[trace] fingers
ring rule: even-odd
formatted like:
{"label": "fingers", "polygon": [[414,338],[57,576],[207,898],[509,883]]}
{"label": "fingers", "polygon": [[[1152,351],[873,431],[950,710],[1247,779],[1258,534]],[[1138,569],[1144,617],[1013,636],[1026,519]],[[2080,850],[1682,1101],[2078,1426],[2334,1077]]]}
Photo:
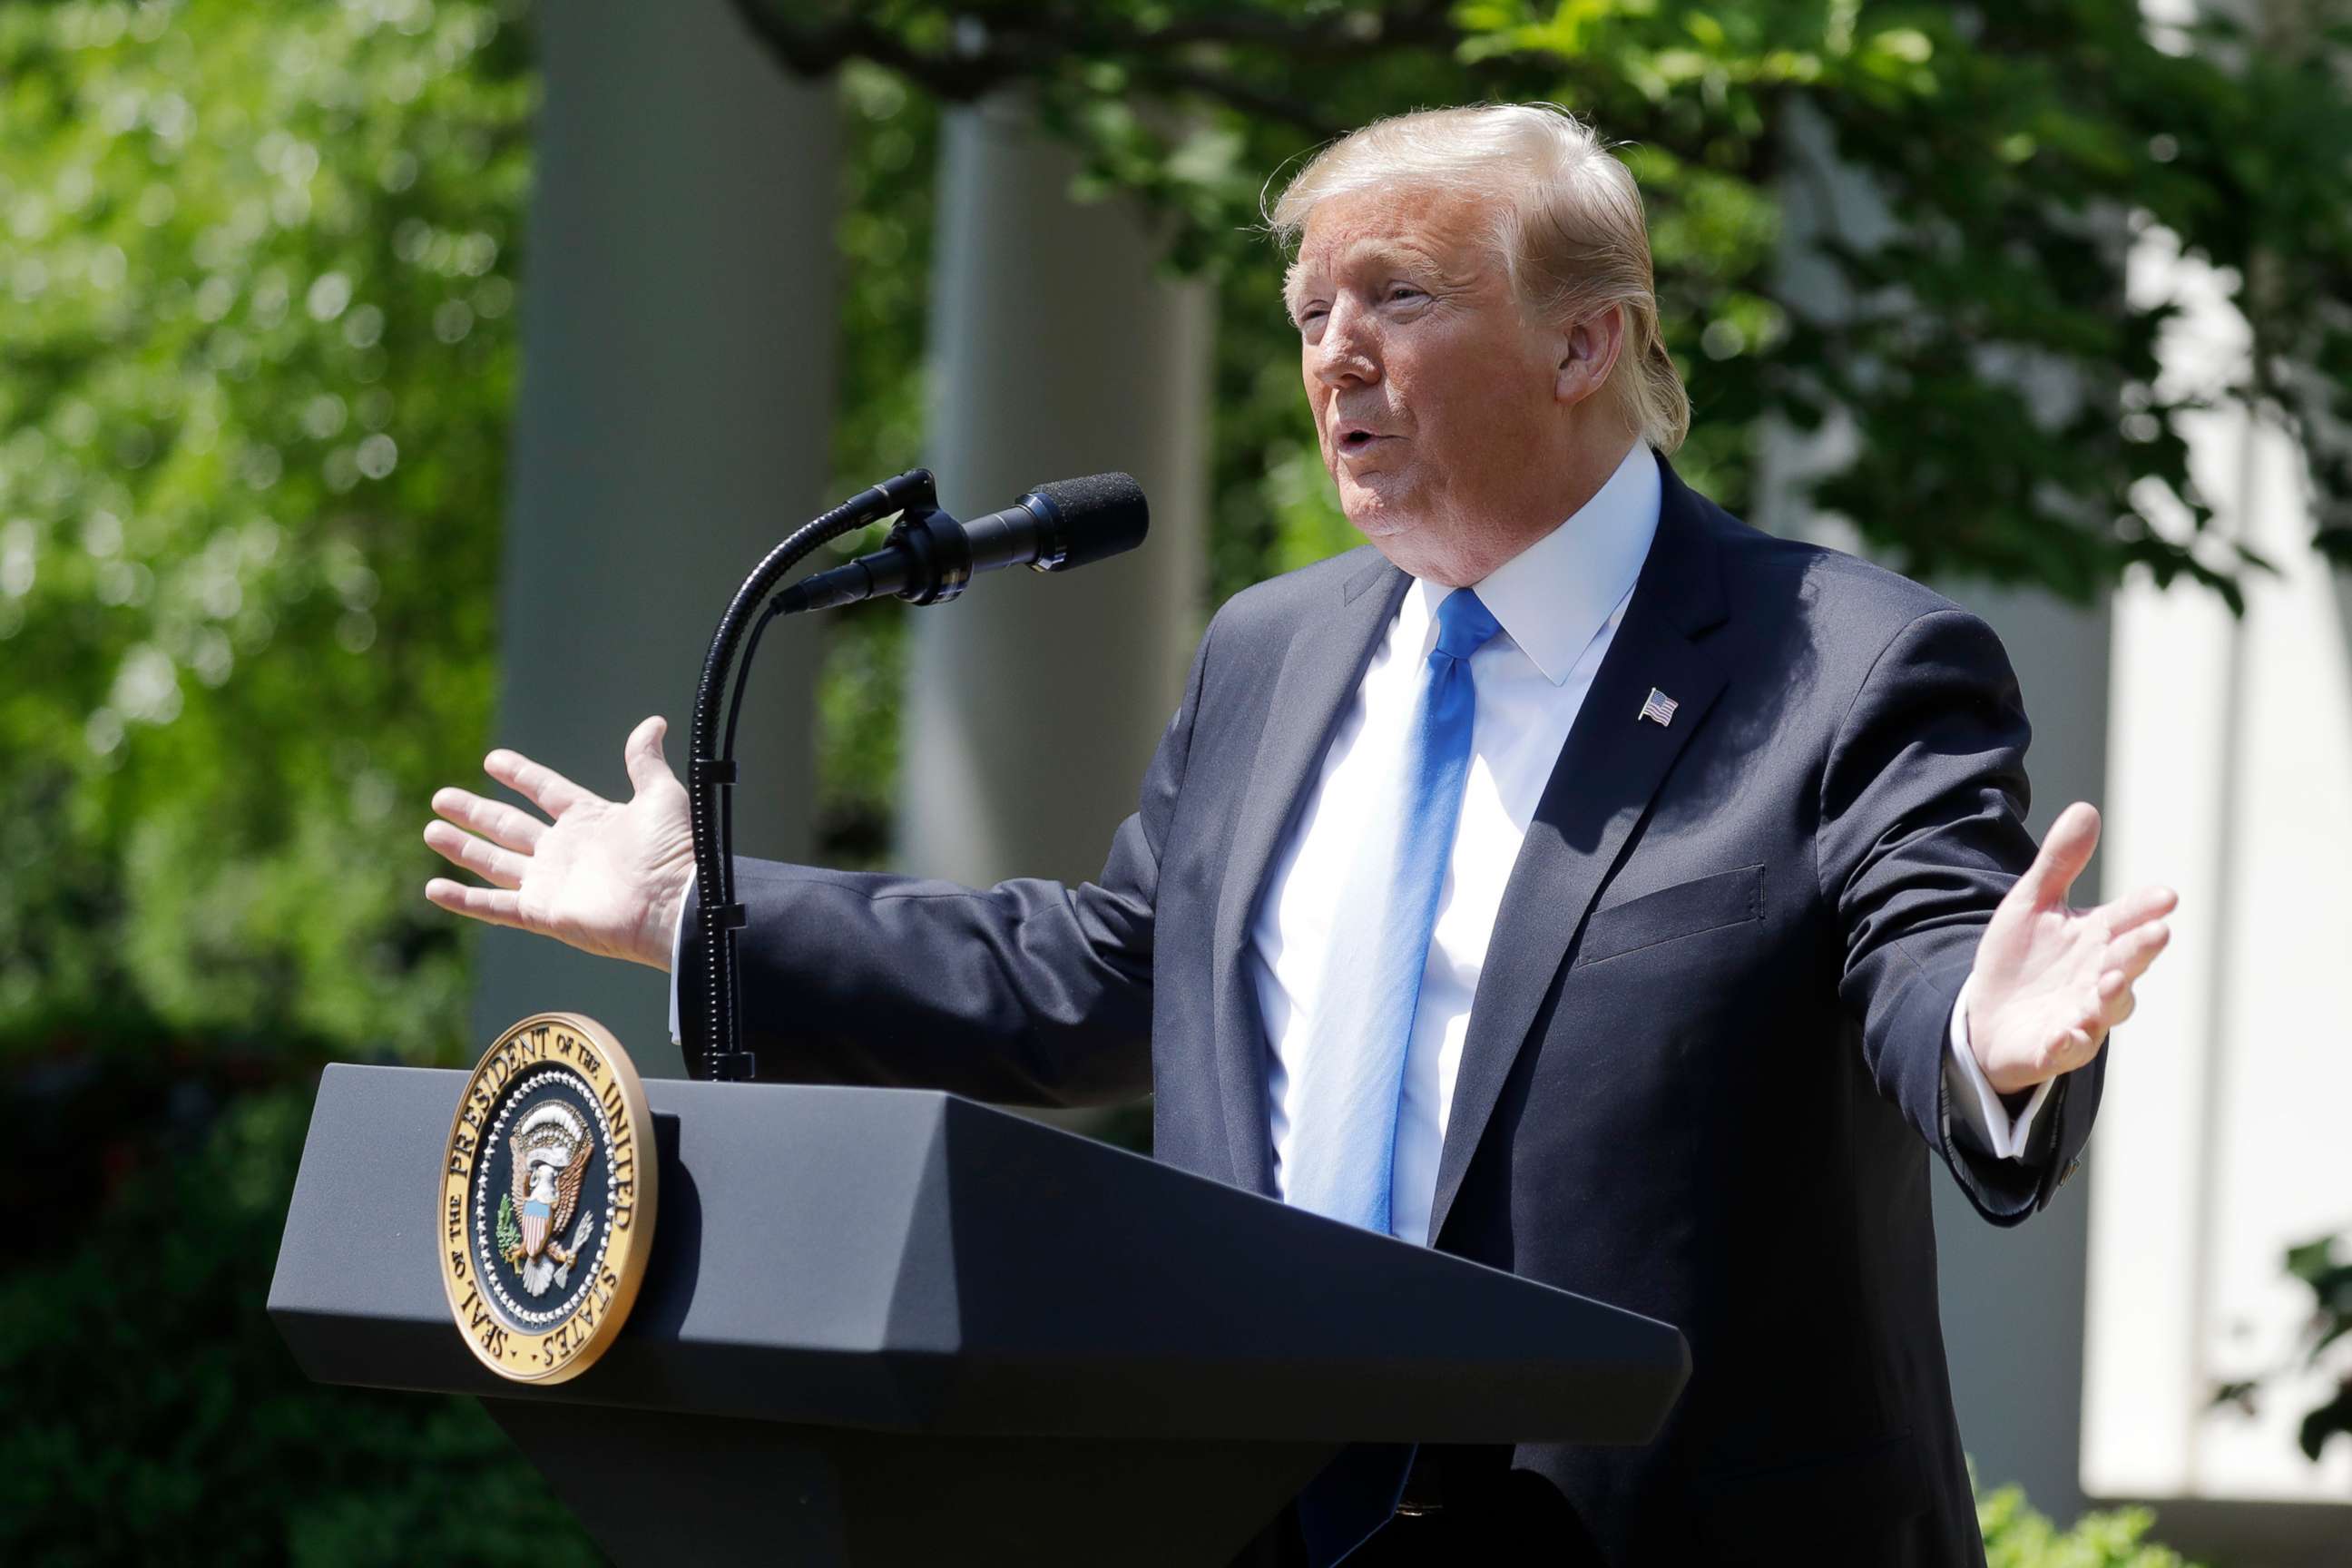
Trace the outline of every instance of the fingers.
{"label": "fingers", "polygon": [[2074,883],[2085,868],[2098,842],[2100,821],[2096,808],[2080,800],[2067,806],[2053,823],[2034,860],[2009,896],[2012,899],[2022,900],[2038,909],[2063,906]]}
{"label": "fingers", "polygon": [[2137,1008],[2134,984],[2169,942],[2169,927],[2158,921],[2140,926],[2110,944],[2106,967],[2097,983],[2098,1016],[2102,1034],[2126,1021]]}
{"label": "fingers", "polygon": [[444,822],[428,823],[423,833],[425,843],[450,862],[477,873],[501,889],[518,889],[529,864],[528,858],[497,847]]}
{"label": "fingers", "polygon": [[2137,889],[2101,907],[2097,913],[2104,917],[2111,935],[2119,936],[2173,911],[2179,902],[2179,896],[2170,887],[2153,886]]}
{"label": "fingers", "polygon": [[436,814],[503,847],[527,855],[532,852],[546,830],[546,825],[519,809],[500,802],[488,800],[461,789],[447,786],[435,793],[431,804]]}
{"label": "fingers", "polygon": [[2099,998],[2098,1021],[2103,1033],[2124,1022],[2136,1010],[2137,1001],[2130,977],[2117,970],[2111,970],[2102,976],[2098,987]]}
{"label": "fingers", "polygon": [[2127,979],[2114,970],[2103,975],[2088,1003],[2077,1015],[2076,1021],[2061,1031],[2045,1052],[2044,1064],[2049,1077],[2074,1070],[2089,1063],[2102,1047],[2110,1029],[2130,1013],[2134,1005]]}
{"label": "fingers", "polygon": [[667,763],[663,749],[667,730],[667,719],[657,715],[644,720],[631,733],[625,745],[625,761],[633,787],[639,793],[666,784],[677,786],[677,779]]}
{"label": "fingers", "polygon": [[438,878],[429,880],[425,890],[428,900],[446,910],[488,923],[528,930],[520,915],[520,895],[512,891],[482,888]]}
{"label": "fingers", "polygon": [[2107,974],[2120,973],[2126,984],[2137,980],[2169,942],[2170,927],[2162,921],[2151,921],[2111,941],[2103,965],[2102,988]]}
{"label": "fingers", "polygon": [[583,803],[597,802],[602,799],[562,775],[512,751],[501,748],[489,752],[483,765],[489,775],[532,801],[551,818],[558,818],[573,806]]}
{"label": "fingers", "polygon": [[2170,928],[2158,921],[2141,926],[2110,944],[2107,958],[2110,966],[2102,973],[2096,985],[2095,1037],[2103,1041],[2107,1032],[2127,1020],[2137,1009],[2135,983],[2168,942]]}

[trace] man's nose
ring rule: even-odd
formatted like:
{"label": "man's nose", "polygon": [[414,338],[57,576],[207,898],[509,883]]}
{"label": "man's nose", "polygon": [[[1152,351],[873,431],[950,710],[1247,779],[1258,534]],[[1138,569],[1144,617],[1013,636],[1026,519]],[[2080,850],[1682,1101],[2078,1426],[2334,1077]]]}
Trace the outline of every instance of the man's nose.
{"label": "man's nose", "polygon": [[1377,343],[1363,316],[1344,300],[1334,306],[1316,349],[1312,370],[1319,382],[1330,386],[1362,384],[1379,380],[1380,369]]}

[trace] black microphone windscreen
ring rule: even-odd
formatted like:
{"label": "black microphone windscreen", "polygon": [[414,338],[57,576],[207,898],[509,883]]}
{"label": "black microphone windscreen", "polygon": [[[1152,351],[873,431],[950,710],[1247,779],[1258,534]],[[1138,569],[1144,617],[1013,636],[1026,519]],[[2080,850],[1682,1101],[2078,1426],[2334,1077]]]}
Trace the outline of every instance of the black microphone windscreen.
{"label": "black microphone windscreen", "polygon": [[1057,569],[1066,569],[1087,563],[1139,546],[1148,531],[1148,504],[1141,488],[1132,477],[1120,471],[1040,484],[1028,492],[1046,500],[1061,516],[1067,550]]}

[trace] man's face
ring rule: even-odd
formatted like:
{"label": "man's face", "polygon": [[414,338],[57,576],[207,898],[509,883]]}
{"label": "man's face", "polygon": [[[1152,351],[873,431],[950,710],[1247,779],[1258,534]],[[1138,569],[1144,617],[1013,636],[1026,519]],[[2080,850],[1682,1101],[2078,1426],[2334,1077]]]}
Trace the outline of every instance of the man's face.
{"label": "man's face", "polygon": [[1556,426],[1562,334],[1534,323],[1523,312],[1487,233],[1484,208],[1473,198],[1428,190],[1364,191],[1324,199],[1311,211],[1286,295],[1301,336],[1303,378],[1323,455],[1348,520],[1410,571],[1471,531],[1517,525],[1532,468]]}

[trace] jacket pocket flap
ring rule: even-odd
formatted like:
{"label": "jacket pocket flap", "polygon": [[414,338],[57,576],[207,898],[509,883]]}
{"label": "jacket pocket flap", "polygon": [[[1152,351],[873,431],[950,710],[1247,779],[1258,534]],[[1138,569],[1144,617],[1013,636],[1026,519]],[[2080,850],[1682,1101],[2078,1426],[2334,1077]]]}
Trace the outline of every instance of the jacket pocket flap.
{"label": "jacket pocket flap", "polygon": [[1685,881],[1595,911],[1589,920],[1575,963],[1580,966],[1679,938],[1763,917],[1763,866],[1759,863]]}

